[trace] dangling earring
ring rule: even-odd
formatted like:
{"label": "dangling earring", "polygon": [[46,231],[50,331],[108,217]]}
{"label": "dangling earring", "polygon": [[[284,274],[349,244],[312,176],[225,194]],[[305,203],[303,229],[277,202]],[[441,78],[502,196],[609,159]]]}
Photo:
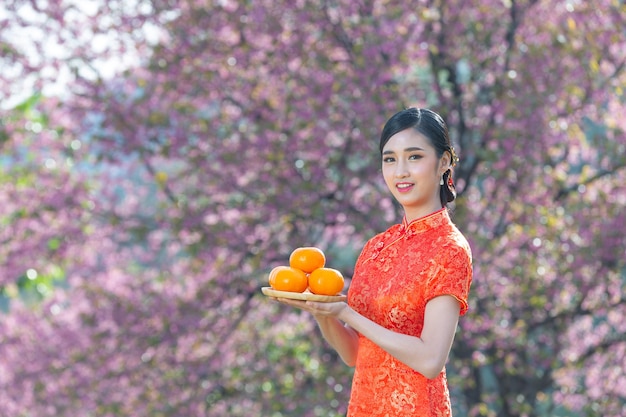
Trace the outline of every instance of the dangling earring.
{"label": "dangling earring", "polygon": [[442,186],[444,185],[443,175],[440,179],[440,181],[439,185]]}

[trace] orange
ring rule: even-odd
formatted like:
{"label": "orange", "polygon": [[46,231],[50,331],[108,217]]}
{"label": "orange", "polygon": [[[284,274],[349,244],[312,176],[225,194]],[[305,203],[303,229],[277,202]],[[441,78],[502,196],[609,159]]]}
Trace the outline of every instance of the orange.
{"label": "orange", "polygon": [[269,275],[269,285],[275,290],[293,292],[303,292],[307,289],[308,283],[307,275],[301,270],[287,266],[278,266],[273,268]]}
{"label": "orange", "polygon": [[308,278],[309,288],[312,293],[320,295],[335,295],[341,292],[344,286],[344,279],[340,271],[330,268],[318,268],[310,273]]}
{"label": "orange", "polygon": [[323,251],[315,247],[301,247],[294,250],[291,254],[289,259],[289,263],[292,268],[300,269],[306,273],[310,273],[316,269],[324,267],[326,259]]}

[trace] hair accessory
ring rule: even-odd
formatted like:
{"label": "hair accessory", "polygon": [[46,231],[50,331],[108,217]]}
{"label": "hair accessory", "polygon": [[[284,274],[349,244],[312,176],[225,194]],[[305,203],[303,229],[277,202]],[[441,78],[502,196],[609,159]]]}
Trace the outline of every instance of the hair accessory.
{"label": "hair accessory", "polygon": [[454,188],[454,183],[452,177],[452,175],[450,175],[448,179],[448,187],[450,188]]}
{"label": "hair accessory", "polygon": [[456,153],[453,147],[451,145],[450,149],[451,159],[451,166],[454,167],[459,162],[459,158]]}
{"label": "hair accessory", "polygon": [[439,183],[441,186],[444,185],[443,175],[440,179],[440,183]]}

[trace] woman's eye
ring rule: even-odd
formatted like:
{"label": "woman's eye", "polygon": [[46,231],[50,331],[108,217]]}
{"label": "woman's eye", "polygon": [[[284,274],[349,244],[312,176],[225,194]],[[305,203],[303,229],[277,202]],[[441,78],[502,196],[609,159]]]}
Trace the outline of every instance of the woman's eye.
{"label": "woman's eye", "polygon": [[410,155],[409,158],[409,160],[414,160],[421,159],[422,157],[422,155]]}
{"label": "woman's eye", "polygon": [[394,162],[394,158],[390,157],[385,157],[384,159],[383,157],[383,162],[386,163]]}

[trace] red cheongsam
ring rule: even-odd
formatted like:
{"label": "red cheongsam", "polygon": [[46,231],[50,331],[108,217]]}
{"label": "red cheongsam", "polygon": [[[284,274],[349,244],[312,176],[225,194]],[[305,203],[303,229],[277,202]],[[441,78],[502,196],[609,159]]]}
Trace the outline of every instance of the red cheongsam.
{"label": "red cheongsam", "polygon": [[[409,223],[405,220],[368,241],[358,259],[348,294],[348,304],[360,314],[393,331],[419,337],[422,330],[426,304],[429,300],[442,295],[450,295],[457,299],[461,305],[460,315],[465,314],[468,308],[467,299],[472,277],[471,252],[468,242],[451,221],[446,208]],[[359,347],[347,417],[439,417],[452,415],[445,369],[435,378],[430,380],[393,357],[363,336],[359,334]]]}

